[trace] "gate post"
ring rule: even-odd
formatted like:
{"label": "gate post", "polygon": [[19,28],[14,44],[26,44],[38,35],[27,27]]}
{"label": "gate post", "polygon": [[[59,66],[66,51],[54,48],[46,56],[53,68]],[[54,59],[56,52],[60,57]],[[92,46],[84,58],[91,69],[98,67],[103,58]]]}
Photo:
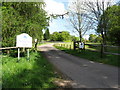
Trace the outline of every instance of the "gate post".
{"label": "gate post", "polygon": [[73,45],[73,49],[76,50],[76,42],[74,40]]}

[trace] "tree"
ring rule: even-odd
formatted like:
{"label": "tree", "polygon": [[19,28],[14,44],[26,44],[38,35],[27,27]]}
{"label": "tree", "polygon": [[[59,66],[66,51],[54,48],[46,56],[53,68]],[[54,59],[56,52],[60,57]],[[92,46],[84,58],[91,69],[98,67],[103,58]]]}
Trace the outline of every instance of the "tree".
{"label": "tree", "polygon": [[100,35],[98,35],[95,40],[95,42],[101,43],[102,41],[102,36]]}
{"label": "tree", "polygon": [[58,33],[60,33],[61,42],[62,41],[66,41],[70,40],[70,35],[68,31],[63,31]]}
{"label": "tree", "polygon": [[48,27],[47,30],[45,32],[44,36],[44,40],[46,40],[50,39],[50,33]]}
{"label": "tree", "polygon": [[[87,0],[84,4],[84,10],[85,10],[89,13],[88,18],[89,18],[93,21],[94,21],[95,30],[98,32],[99,30],[99,32],[102,36],[102,41],[103,39],[102,43],[105,45],[106,45],[107,33],[107,26],[106,28],[107,24],[106,26],[107,18],[104,17],[106,16],[105,13],[106,8],[111,6],[112,5],[110,0],[94,0],[94,2],[89,0]],[[96,28],[99,27],[98,29]]]}
{"label": "tree", "polygon": [[58,32],[54,32],[54,33],[50,35],[50,40],[53,41],[58,41],[59,35],[59,33]]}
{"label": "tree", "polygon": [[68,31],[63,31],[61,32],[54,32],[50,37],[52,42],[53,41],[65,41],[70,40],[70,35]]}
{"label": "tree", "polygon": [[87,17],[86,18],[87,14],[82,8],[82,3],[84,3],[79,0],[74,0],[76,1],[72,2],[70,7],[69,14],[69,21],[71,25],[74,29],[75,33],[77,31],[79,35],[80,41],[81,43],[83,35],[89,30],[92,29],[93,22],[88,18]]}
{"label": "tree", "polygon": [[2,21],[2,44],[3,48],[5,46],[14,46],[15,44],[16,35],[21,31],[22,27],[20,27],[20,23],[22,19],[22,17],[18,15],[20,14],[13,9],[14,8],[4,6],[4,5],[3,3],[2,10],[2,16],[3,14]]}
{"label": "tree", "polygon": [[16,36],[17,35],[21,33],[28,33],[31,37],[32,35],[33,40],[36,39],[38,39],[38,41],[42,40],[43,33],[42,30],[47,28],[48,27],[49,19],[47,16],[46,11],[44,9],[44,2],[3,2],[2,5],[3,5],[2,8],[2,14],[3,16],[2,20],[3,18],[2,22],[3,20],[2,29],[2,45],[3,47],[8,46],[15,46],[15,42]]}
{"label": "tree", "polygon": [[78,41],[79,39],[79,37],[76,37],[71,35],[71,37],[70,35],[71,41]]}
{"label": "tree", "polygon": [[89,41],[92,42],[96,42],[97,35],[91,34],[89,36]]}
{"label": "tree", "polygon": [[106,13],[108,13],[106,16],[106,18],[108,18],[107,24],[108,26],[108,39],[109,37],[108,41],[109,41],[113,44],[120,45],[120,6],[119,5],[115,5],[111,7],[106,10]]}

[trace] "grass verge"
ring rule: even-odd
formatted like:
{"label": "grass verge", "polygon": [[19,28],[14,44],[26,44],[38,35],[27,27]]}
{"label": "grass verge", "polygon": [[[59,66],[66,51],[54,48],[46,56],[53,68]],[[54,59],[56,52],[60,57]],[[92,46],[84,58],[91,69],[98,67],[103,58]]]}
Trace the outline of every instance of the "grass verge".
{"label": "grass verge", "polygon": [[52,65],[42,56],[40,52],[34,53],[36,52],[31,52],[30,55],[30,61],[26,60],[26,57],[22,57],[19,62],[15,62],[17,61],[17,58],[15,58],[5,55],[3,55],[2,60],[2,87],[5,88],[40,88],[38,89],[43,88],[56,88],[57,86],[53,84],[53,82],[56,76],[57,78],[57,76],[54,72]]}
{"label": "grass verge", "polygon": [[76,50],[76,51],[72,49],[71,50],[67,48],[62,47],[54,45],[57,49],[64,51],[67,53],[77,56],[81,58],[83,58],[93,61],[102,63],[111,65],[115,66],[120,67],[119,62],[120,64],[120,59],[119,61],[120,56],[118,55],[119,56],[113,55],[105,55],[104,58],[100,58],[100,53],[98,52],[94,52],[87,50],[79,52]]}

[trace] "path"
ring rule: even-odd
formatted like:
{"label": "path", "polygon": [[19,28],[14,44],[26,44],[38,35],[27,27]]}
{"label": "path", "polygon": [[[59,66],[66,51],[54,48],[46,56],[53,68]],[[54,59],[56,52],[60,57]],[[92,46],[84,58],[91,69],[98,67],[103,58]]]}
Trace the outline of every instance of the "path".
{"label": "path", "polygon": [[45,55],[51,63],[53,63],[56,67],[58,69],[63,73],[73,80],[73,81],[77,83],[78,84],[73,87],[80,88],[118,88],[118,68],[113,66],[101,64],[102,63],[98,63],[86,60],[86,59],[79,58],[75,56],[73,56],[57,49],[52,46],[54,44],[46,44],[48,45],[44,45],[37,47],[43,52],[44,52]]}

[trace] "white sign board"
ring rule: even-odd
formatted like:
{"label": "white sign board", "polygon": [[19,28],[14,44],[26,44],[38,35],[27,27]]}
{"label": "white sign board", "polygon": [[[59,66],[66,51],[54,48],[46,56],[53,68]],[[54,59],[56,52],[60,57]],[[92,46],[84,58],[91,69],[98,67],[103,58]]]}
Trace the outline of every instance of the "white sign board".
{"label": "white sign board", "polygon": [[30,47],[28,48],[32,47],[32,37],[31,37],[27,34],[25,33],[21,33],[23,34],[17,35],[16,40],[16,47]]}
{"label": "white sign board", "polygon": [[79,44],[79,48],[82,48],[83,50],[84,46],[84,43],[82,42],[80,43]]}

